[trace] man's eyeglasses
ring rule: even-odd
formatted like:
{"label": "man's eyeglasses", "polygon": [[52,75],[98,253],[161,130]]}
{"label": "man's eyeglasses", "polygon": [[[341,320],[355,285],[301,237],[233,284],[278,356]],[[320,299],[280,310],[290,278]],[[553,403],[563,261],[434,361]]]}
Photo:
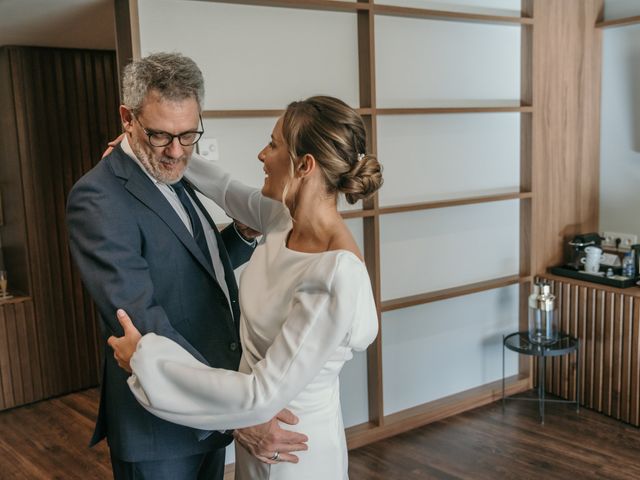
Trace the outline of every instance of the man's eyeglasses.
{"label": "man's eyeglasses", "polygon": [[171,144],[174,138],[178,138],[179,142],[182,146],[191,146],[197,143],[203,134],[204,130],[203,122],[200,114],[199,119],[201,130],[189,131],[174,135],[167,132],[147,130],[140,121],[138,117],[134,116],[134,117],[138,122],[147,136],[149,140],[150,145],[156,147],[165,147]]}

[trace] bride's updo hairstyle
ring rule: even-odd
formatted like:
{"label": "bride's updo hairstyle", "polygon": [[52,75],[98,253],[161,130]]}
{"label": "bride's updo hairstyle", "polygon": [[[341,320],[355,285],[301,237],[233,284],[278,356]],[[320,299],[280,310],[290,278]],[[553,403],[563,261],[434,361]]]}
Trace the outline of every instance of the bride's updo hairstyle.
{"label": "bride's updo hairstyle", "polygon": [[291,160],[292,174],[304,155],[309,154],[313,156],[324,175],[328,193],[344,193],[348,203],[352,204],[371,195],[379,189],[383,183],[382,168],[375,156],[366,153],[366,132],[363,120],[352,108],[337,98],[326,96],[315,96],[307,99],[290,103],[283,117],[283,135],[288,147]]}

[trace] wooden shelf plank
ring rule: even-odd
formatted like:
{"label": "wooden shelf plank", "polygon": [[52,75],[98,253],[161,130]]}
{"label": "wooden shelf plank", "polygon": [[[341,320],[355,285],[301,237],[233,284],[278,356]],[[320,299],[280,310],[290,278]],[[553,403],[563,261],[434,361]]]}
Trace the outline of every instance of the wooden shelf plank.
{"label": "wooden shelf plank", "polygon": [[379,115],[407,115],[430,114],[447,114],[470,113],[533,113],[533,107],[529,105],[522,105],[520,106],[496,106],[474,107],[433,107],[411,108],[376,108],[375,113]]}
{"label": "wooden shelf plank", "polygon": [[[225,118],[249,118],[272,117],[279,117],[284,113],[285,109],[230,109],[226,110],[202,110],[202,116],[204,119]],[[356,108],[355,110],[361,115],[372,115],[372,108]]]}
{"label": "wooden shelf plank", "polygon": [[617,19],[608,20],[596,23],[595,28],[601,28],[618,27],[631,25],[640,23],[640,16],[634,16],[630,17],[626,17]]}
{"label": "wooden shelf plank", "polygon": [[534,19],[529,17],[498,15],[492,15],[462,12],[457,12],[398,6],[328,0],[212,0],[218,3],[226,3],[246,5],[278,7],[343,12],[353,12],[370,11],[378,15],[428,19],[435,20],[512,25],[534,25]]}
{"label": "wooden shelf plank", "polygon": [[381,303],[381,311],[384,312],[439,301],[456,297],[480,292],[531,281],[531,276],[512,275],[470,284],[435,291],[404,297],[383,301]]}
{"label": "wooden shelf plank", "polygon": [[233,110],[203,110],[201,116],[202,114],[203,119],[222,118],[247,118],[270,117],[278,117],[284,113],[284,109],[237,109]]}
{"label": "wooden shelf plank", "polygon": [[12,294],[14,295],[10,298],[6,299],[0,299],[0,307],[5,305],[23,303],[31,300],[31,297],[28,296],[24,296],[20,294]]}
{"label": "wooden shelf plank", "polygon": [[[351,427],[346,429],[348,449],[354,449],[410,430],[436,421],[444,419],[498,400],[502,398],[502,384],[499,380],[460,393],[449,396],[389,415],[384,417],[384,425],[378,426],[370,422]],[[509,396],[529,390],[529,375],[515,375],[505,379],[505,394]]]}
{"label": "wooden shelf plank", "polygon": [[[355,108],[360,115],[409,115],[432,114],[451,114],[474,113],[533,113],[533,107],[529,105],[521,106],[497,106],[475,107],[429,107],[407,108]],[[207,119],[216,118],[247,118],[270,117],[279,117],[284,113],[284,109],[228,109],[226,110],[204,110],[202,113],[203,118]]]}
{"label": "wooden shelf plank", "polygon": [[477,204],[511,200],[532,198],[532,192],[522,192],[510,192],[486,195],[479,196],[458,198],[417,203],[382,207],[379,208],[379,214],[384,215],[384,214],[399,213],[415,211],[453,207],[457,206]]}
{"label": "wooden shelf plank", "polygon": [[378,15],[418,18],[423,18],[435,20],[460,21],[465,22],[503,24],[512,24],[533,25],[534,22],[533,18],[514,16],[493,15],[435,10],[409,7],[405,7],[386,5],[373,5],[373,12]]}
{"label": "wooden shelf plank", "polygon": [[344,219],[360,218],[397,213],[402,213],[459,206],[486,203],[519,199],[523,200],[532,198],[532,192],[509,192],[503,193],[471,197],[467,197],[416,203],[380,207],[376,209],[350,210],[340,212]]}
{"label": "wooden shelf plank", "polygon": [[219,3],[226,3],[246,5],[278,7],[315,10],[351,12],[364,11],[370,10],[370,5],[366,3],[328,0],[210,0]]}

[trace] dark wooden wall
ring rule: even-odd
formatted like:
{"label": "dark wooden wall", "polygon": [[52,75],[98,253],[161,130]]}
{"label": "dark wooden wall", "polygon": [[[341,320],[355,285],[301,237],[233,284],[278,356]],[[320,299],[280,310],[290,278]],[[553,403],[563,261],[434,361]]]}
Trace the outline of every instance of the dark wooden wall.
{"label": "dark wooden wall", "polygon": [[[22,401],[32,401],[95,385],[99,382],[99,343],[94,306],[82,286],[69,254],[65,221],[66,198],[71,186],[98,161],[108,141],[119,134],[117,77],[115,53],[111,51],[98,51],[21,47],[3,47],[0,51],[0,114],[1,136],[0,182],[4,203],[5,223],[0,229],[10,288],[33,302],[32,312],[35,334],[18,354],[32,358],[36,352],[41,383],[40,393]],[[9,359],[16,363],[31,363],[12,354]],[[6,330],[5,335],[9,343],[16,341]]]}

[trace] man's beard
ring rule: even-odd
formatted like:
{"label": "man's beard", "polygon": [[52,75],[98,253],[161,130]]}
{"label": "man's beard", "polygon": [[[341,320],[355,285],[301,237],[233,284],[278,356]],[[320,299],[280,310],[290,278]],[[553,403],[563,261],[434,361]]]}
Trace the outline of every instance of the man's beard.
{"label": "man's beard", "polygon": [[188,159],[186,155],[176,159],[164,156],[159,157],[153,160],[149,154],[145,151],[134,141],[130,143],[132,149],[146,170],[153,178],[162,183],[169,184],[176,183],[181,180],[184,174],[184,169],[178,174],[164,170],[161,166],[161,162],[172,163],[172,164],[179,163],[186,165]]}

